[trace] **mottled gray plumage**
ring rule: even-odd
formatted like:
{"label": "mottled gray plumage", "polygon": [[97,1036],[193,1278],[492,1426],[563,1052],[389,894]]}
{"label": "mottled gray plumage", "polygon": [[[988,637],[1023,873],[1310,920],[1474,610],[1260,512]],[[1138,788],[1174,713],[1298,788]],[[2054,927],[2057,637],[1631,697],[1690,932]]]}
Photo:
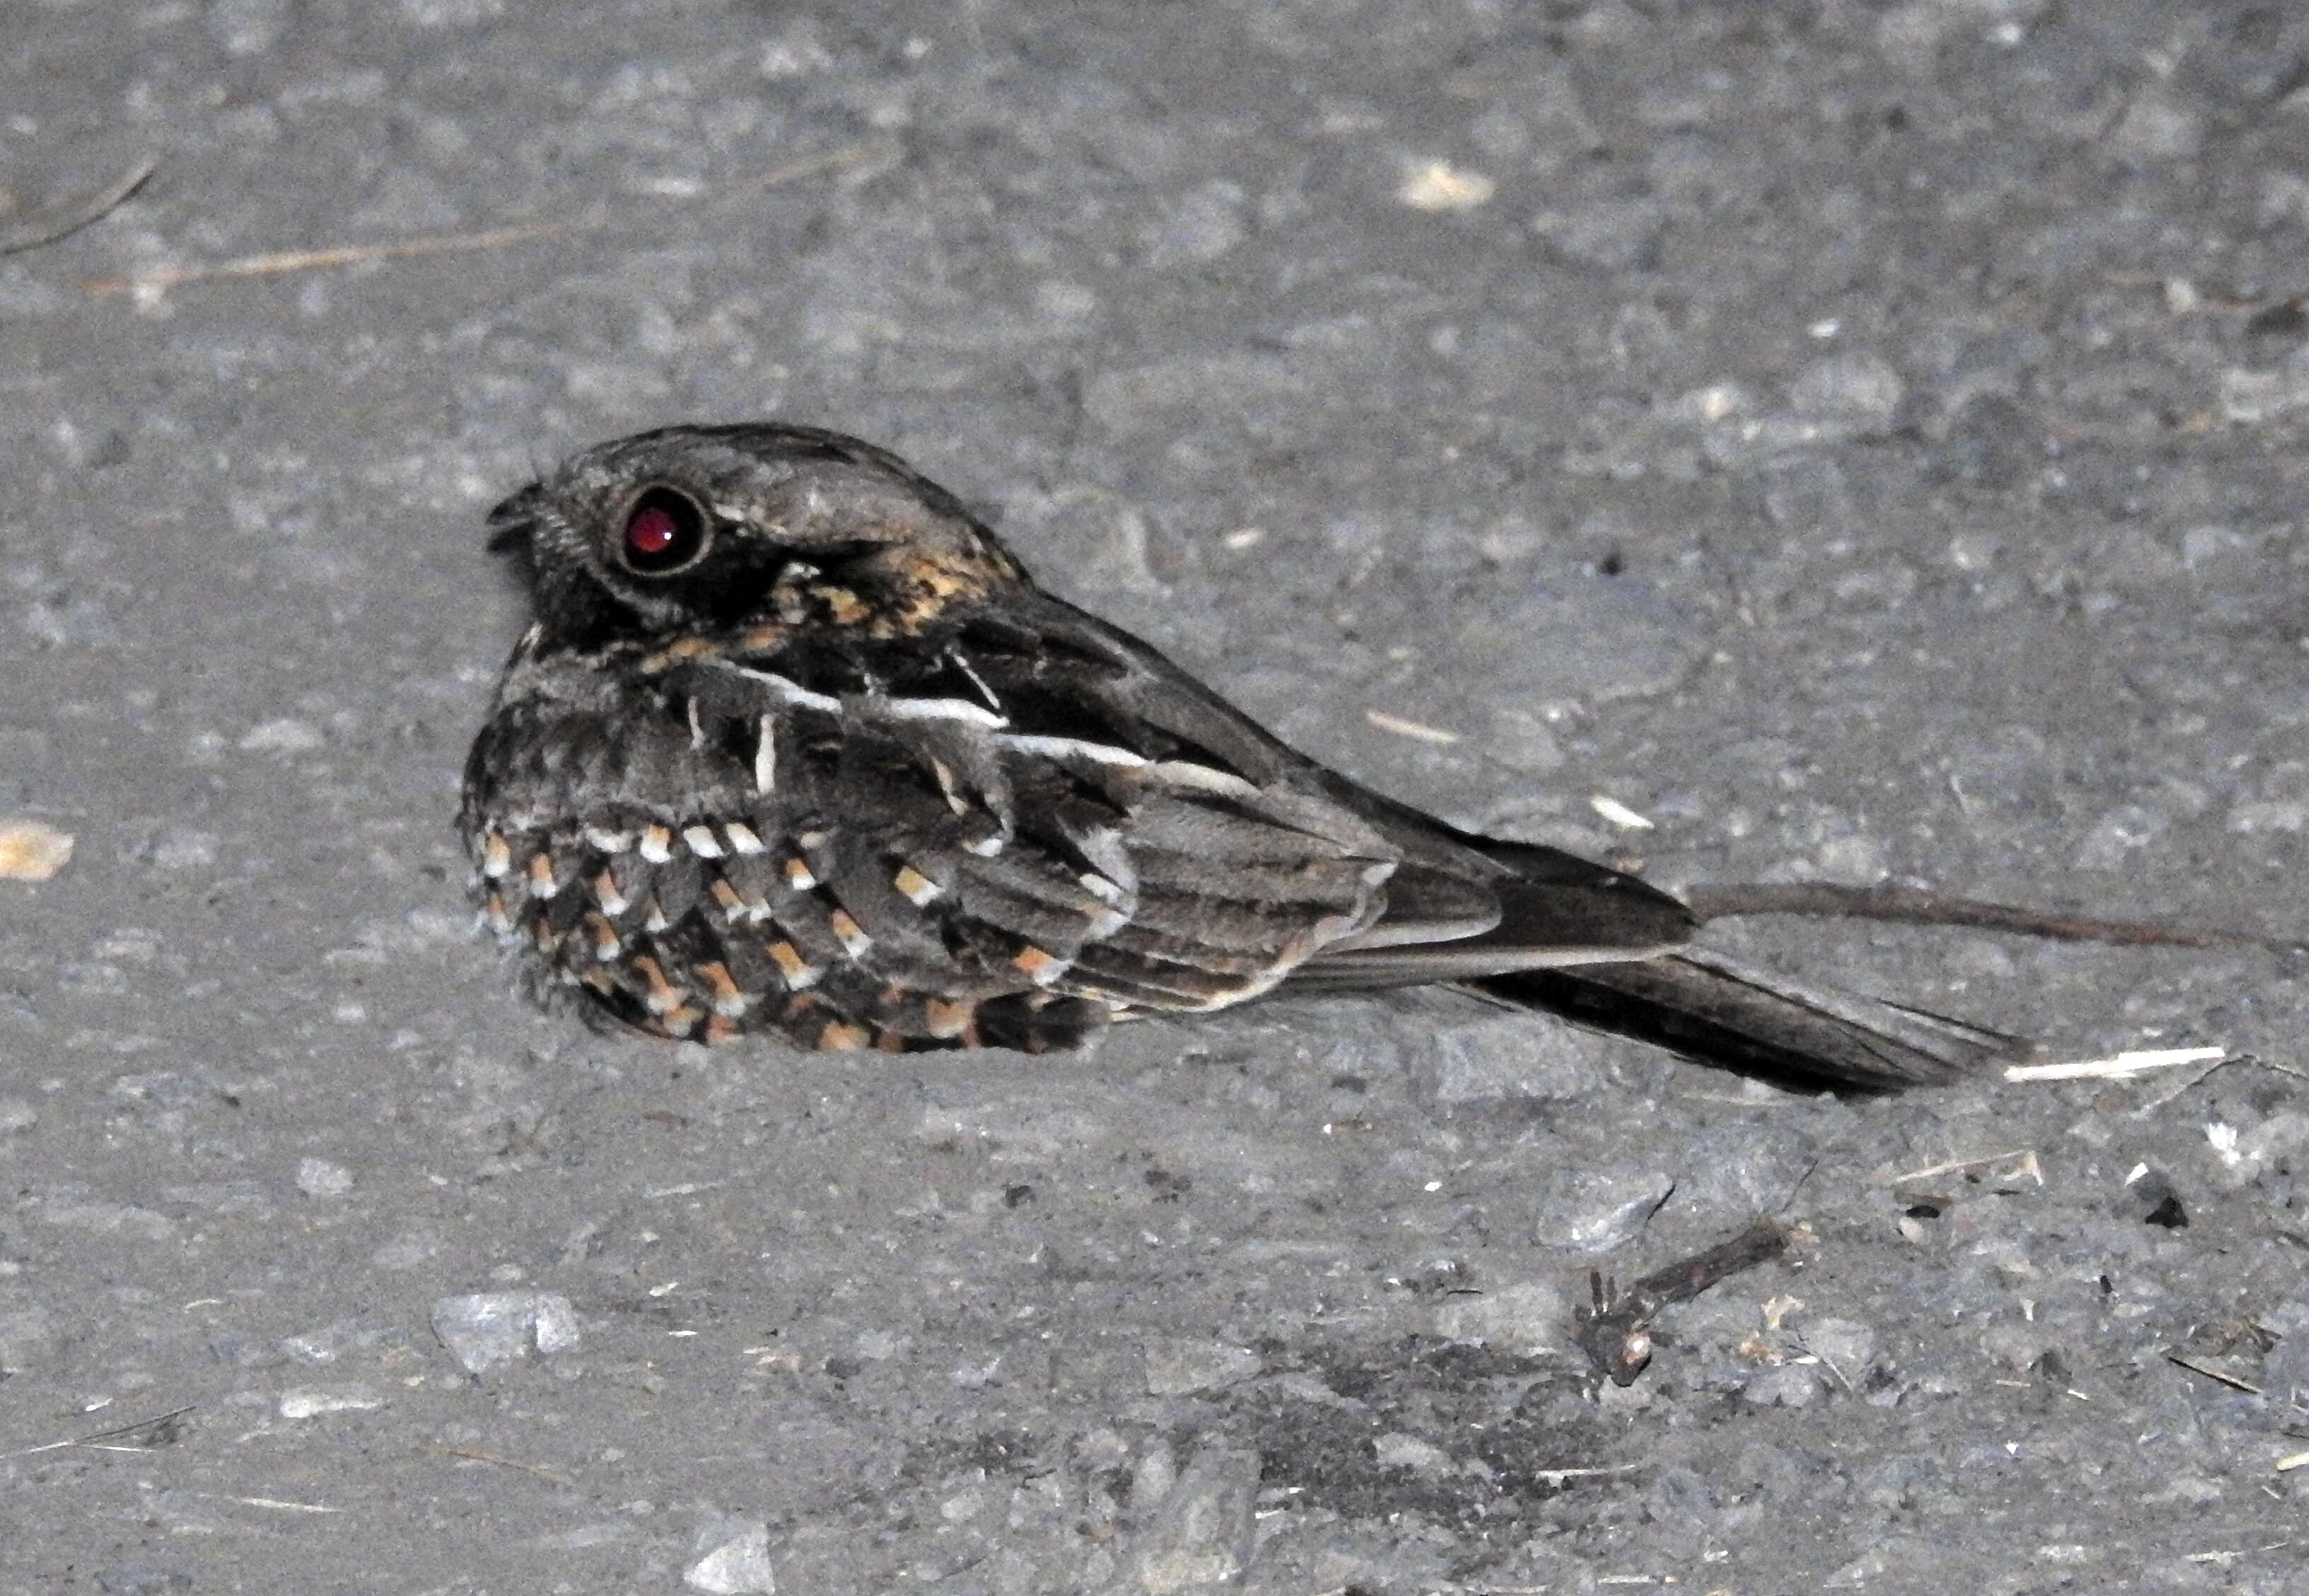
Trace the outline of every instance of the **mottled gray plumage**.
{"label": "mottled gray plumage", "polygon": [[1695,920],[1680,902],[1630,877],[1551,849],[1472,837],[1371,793],[1285,747],[1146,645],[1044,593],[960,502],[886,452],[835,433],[768,423],[667,429],[586,450],[493,512],[496,545],[521,558],[537,607],[468,761],[462,820],[485,917],[548,988],[575,992],[594,1013],[657,1035],[714,1039],[767,1028],[809,1047],[1072,1046],[1121,1011],[1215,1010],[1276,988],[1453,982],[1727,1064],[1883,1087],[1938,1080],[2017,1048],[2011,1038],[1871,1000],[1799,989],[1684,949]]}

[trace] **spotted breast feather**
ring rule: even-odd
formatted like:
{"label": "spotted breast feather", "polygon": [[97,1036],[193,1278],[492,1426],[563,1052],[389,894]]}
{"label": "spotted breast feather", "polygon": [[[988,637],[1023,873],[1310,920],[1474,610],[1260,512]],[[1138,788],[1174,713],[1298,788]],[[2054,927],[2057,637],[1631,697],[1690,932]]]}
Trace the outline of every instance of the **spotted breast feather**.
{"label": "spotted breast feather", "polygon": [[[1263,992],[1314,953],[1377,919],[1397,850],[1342,806],[1137,740],[1140,747],[1013,718],[1001,693],[1007,661],[971,658],[950,640],[927,657],[843,659],[806,642],[754,654],[719,648],[627,661],[608,693],[592,660],[520,661],[473,759],[474,809],[489,919],[629,1023],[661,1034],[713,1037],[770,1026],[814,1046],[916,1046],[961,1041],[1029,1041],[1084,1029],[1113,1007],[1210,1008]],[[888,679],[872,682],[862,662],[887,666]]]}

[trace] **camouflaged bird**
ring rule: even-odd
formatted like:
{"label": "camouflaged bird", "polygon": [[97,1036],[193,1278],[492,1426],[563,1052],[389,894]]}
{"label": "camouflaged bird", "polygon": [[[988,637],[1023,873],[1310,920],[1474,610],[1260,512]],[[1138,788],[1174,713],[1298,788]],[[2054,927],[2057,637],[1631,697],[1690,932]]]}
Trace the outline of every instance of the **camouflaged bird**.
{"label": "camouflaged bird", "polygon": [[1734,1067],[1884,1088],[1940,1080],[2020,1049],[2015,1039],[1890,1003],[1787,984],[1687,947],[1697,920],[1680,901],[1633,878],[1550,848],[1473,836],[1366,790],[1281,743],[1145,643],[1045,593],[960,501],[886,451],[827,430],[764,423],[663,429],[585,450],[492,512],[493,547],[521,557],[537,617],[515,650],[465,770],[462,823],[484,922],[520,953],[540,990],[574,992],[593,1015],[658,1037],[713,1041],[766,1030],[808,1048],[1073,1047],[1120,1014],[1218,1010],[1273,991],[1450,983]]}

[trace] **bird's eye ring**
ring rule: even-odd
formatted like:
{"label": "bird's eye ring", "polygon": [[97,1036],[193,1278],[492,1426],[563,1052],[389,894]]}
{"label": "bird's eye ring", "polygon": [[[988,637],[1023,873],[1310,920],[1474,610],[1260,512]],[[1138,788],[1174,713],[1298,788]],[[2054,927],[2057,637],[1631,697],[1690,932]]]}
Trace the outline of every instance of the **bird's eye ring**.
{"label": "bird's eye ring", "polygon": [[685,492],[662,485],[647,489],[636,499],[626,514],[617,551],[618,561],[627,569],[640,576],[667,576],[690,567],[701,557],[710,538],[707,520],[702,507]]}

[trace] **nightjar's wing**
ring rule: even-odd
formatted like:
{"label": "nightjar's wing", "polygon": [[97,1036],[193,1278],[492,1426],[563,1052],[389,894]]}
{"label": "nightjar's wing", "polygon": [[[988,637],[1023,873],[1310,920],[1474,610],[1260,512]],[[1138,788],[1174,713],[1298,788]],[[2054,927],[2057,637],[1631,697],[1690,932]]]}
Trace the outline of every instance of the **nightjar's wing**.
{"label": "nightjar's wing", "polygon": [[[1748,1072],[1884,1089],[1946,1082],[2033,1053],[2031,1042],[1925,1011],[1789,979],[1685,946],[1699,924],[1686,906],[1639,880],[1553,848],[1470,835],[1305,761],[1210,698],[1242,735],[1259,740],[1284,767],[1312,776],[1327,796],[1369,822],[1400,854],[1382,912],[1363,928],[1333,942],[1288,975],[1292,990],[1344,990],[1432,983],[1457,983],[1487,996]],[[1171,678],[1158,692],[1181,705],[1210,695],[1156,657],[1146,673]]]}
{"label": "nightjar's wing", "polygon": [[[1178,778],[1192,771],[1208,808],[1224,809],[1250,792],[1300,816],[1325,815],[1324,828],[1356,837],[1365,854],[1388,863],[1364,912],[1351,922],[1326,922],[1314,943],[1294,942],[1258,987],[1219,998],[1231,1002],[1283,979],[1336,970],[1345,984],[1369,986],[1644,956],[1683,945],[1696,922],[1685,906],[1634,879],[1545,847],[1497,843],[1459,833],[1431,817],[1369,792],[1291,749],[1147,645],[1052,597],[1041,595],[963,620],[953,642],[953,659],[966,661],[986,696],[1033,747],[1065,746],[1080,756],[1148,762]],[[1233,914],[1253,926],[1289,918],[1290,894],[1273,880],[1228,869],[1195,871],[1183,854],[1163,864],[1183,895],[1175,952],[1184,957],[1198,933],[1194,914]],[[1154,829],[1136,823],[1123,828],[1130,845],[1156,840]],[[1287,854],[1305,847],[1274,833]]]}

